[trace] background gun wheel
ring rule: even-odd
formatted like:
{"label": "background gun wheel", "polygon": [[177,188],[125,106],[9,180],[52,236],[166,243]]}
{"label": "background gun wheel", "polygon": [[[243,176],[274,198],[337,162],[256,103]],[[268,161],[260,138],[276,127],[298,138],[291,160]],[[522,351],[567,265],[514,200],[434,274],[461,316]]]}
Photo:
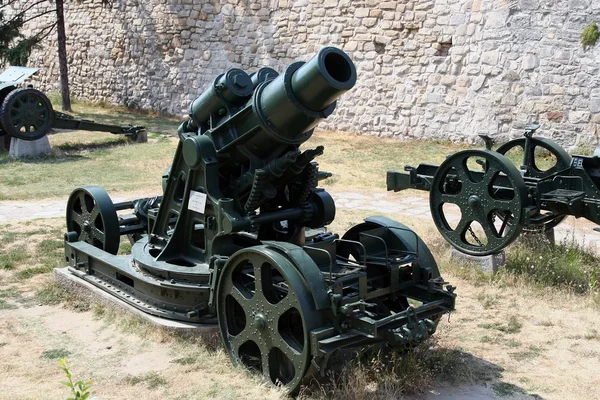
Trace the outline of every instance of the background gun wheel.
{"label": "background gun wheel", "polygon": [[85,187],[74,190],[70,196],[67,204],[66,219],[68,232],[76,232],[78,235],[78,240],[88,243],[111,254],[117,254],[120,242],[120,231],[117,213],[113,203],[106,191],[99,187]]}
{"label": "background gun wheel", "polygon": [[287,257],[277,251],[265,246],[255,246],[238,252],[232,256],[224,268],[217,289],[217,313],[219,325],[224,343],[230,358],[235,365],[241,365],[264,376],[265,380],[292,393],[297,391],[310,366],[312,358],[309,334],[318,320],[311,296],[295,266]]}
{"label": "background gun wheel", "polygon": [[[498,147],[495,151],[513,160],[519,160],[518,166],[515,162],[517,168],[525,167],[524,173],[524,177],[529,177],[541,179],[545,178],[557,172],[570,167],[571,161],[571,157],[559,144],[554,141],[549,139],[532,137],[530,139],[530,147],[525,155],[525,148],[526,138],[521,138],[512,140]],[[541,214],[545,216],[541,223],[536,222],[536,218],[539,214],[533,216],[531,224],[527,226],[523,227],[523,231],[534,233],[547,231],[552,229],[565,219],[566,215],[562,214],[553,216],[552,211],[545,211]]]}
{"label": "background gun wheel", "polygon": [[13,137],[27,141],[31,141],[39,139],[48,133],[52,127],[54,119],[54,112],[51,104],[48,98],[41,92],[32,88],[21,88],[10,92],[5,99],[0,108],[0,123],[6,133]]}
{"label": "background gun wheel", "polygon": [[[430,208],[435,225],[442,236],[456,249],[467,254],[479,256],[494,254],[507,246],[519,236],[522,227],[521,223],[527,194],[527,189],[524,181],[519,172],[508,158],[495,152],[486,150],[465,150],[449,156],[439,167],[433,179],[430,195]],[[460,218],[454,223],[456,216],[448,212],[451,208],[460,212]]]}

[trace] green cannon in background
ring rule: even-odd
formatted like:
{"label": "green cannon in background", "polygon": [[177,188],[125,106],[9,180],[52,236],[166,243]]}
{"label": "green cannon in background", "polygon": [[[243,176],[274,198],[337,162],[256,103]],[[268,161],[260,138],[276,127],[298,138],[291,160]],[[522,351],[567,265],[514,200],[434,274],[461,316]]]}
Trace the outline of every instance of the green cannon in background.
{"label": "green cannon in background", "polygon": [[[570,155],[553,140],[533,136],[539,125],[532,125],[526,129],[524,137],[512,140],[492,151],[490,139],[485,137],[487,149],[461,151],[451,155],[440,165],[421,164],[416,167],[405,166],[406,172],[389,171],[387,175],[387,189],[397,191],[409,188],[430,191],[430,209],[435,225],[444,238],[458,250],[471,255],[490,255],[501,250],[518,238],[522,230],[535,231],[547,231],[553,228],[568,216],[581,217],[600,224],[600,154],[597,149],[593,156]],[[514,155],[519,156],[519,168],[513,163]],[[479,232],[473,226],[478,224]]]}
{"label": "green cannon in background", "polygon": [[[218,324],[225,347],[233,363],[262,373],[267,381],[295,392],[305,377],[325,369],[330,355],[338,349],[382,342],[409,347],[431,336],[441,315],[454,309],[455,299],[454,288],[443,281],[434,259],[424,242],[410,228],[384,217],[370,217],[341,236],[324,229],[335,218],[335,204],[330,194],[316,186],[322,174],[313,160],[324,151],[322,147],[301,151],[298,146],[310,139],[316,125],[334,111],[337,99],[356,84],[356,69],[347,55],[337,48],[326,47],[307,62],[295,62],[280,75],[266,67],[251,75],[234,68],[217,77],[210,87],[190,105],[190,118],[179,127],[179,143],[170,169],[165,175],[163,196],[114,205],[105,191],[95,186],[76,189],[68,199],[65,254],[71,273],[149,314],[190,323]],[[117,256],[121,235],[129,235],[133,243],[131,255]],[[118,210],[134,209],[132,215],[117,215]]]}
{"label": "green cannon in background", "polygon": [[51,103],[45,94],[31,86],[26,88],[20,87],[23,82],[38,71],[38,68],[17,67],[13,66],[4,71],[0,76],[0,136],[8,135],[11,137],[27,141],[31,141],[39,139],[46,135],[51,128],[73,130],[81,130],[107,132],[125,135],[135,141],[139,140],[138,136],[144,134],[145,130],[143,126],[120,126],[96,123],[93,121],[76,119],[70,115],[58,112],[53,110]]}

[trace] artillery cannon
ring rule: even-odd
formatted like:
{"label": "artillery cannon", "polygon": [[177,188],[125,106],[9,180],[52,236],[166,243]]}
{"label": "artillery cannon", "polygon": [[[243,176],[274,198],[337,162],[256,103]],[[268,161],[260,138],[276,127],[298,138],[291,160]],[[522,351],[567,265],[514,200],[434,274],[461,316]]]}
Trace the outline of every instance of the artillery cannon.
{"label": "artillery cannon", "polygon": [[45,94],[33,87],[21,88],[20,85],[39,70],[38,68],[14,67],[9,68],[0,75],[0,136],[8,135],[12,137],[27,141],[31,141],[39,139],[46,135],[51,128],[108,132],[115,134],[122,134],[137,142],[138,136],[146,131],[143,126],[121,126],[95,123],[94,121],[77,119],[67,114],[61,113],[53,110],[51,103]]}
{"label": "artillery cannon", "polygon": [[[180,140],[171,167],[163,177],[163,196],[114,205],[105,191],[95,186],[76,189],[70,196],[67,208],[66,259],[71,273],[133,306],[155,316],[193,323],[217,324],[232,363],[263,373],[266,380],[293,393],[307,376],[325,369],[330,355],[338,349],[380,342],[409,346],[424,340],[435,331],[440,315],[454,309],[455,299],[454,288],[443,281],[434,259],[424,242],[410,228],[384,217],[370,217],[340,236],[324,229],[335,218],[335,202],[327,192],[316,185],[323,176],[313,159],[323,152],[322,147],[300,151],[299,146],[310,138],[316,125],[334,111],[336,99],[355,85],[357,71],[346,53],[327,46],[307,62],[295,62],[281,75],[266,67],[251,75],[234,68],[219,76],[190,106],[190,118],[177,129]],[[117,256],[121,235],[129,235],[133,243],[131,255]],[[130,216],[117,215],[118,210],[134,209]]]}
{"label": "artillery cannon", "polygon": [[[406,172],[387,171],[387,189],[397,191],[411,188],[430,192],[430,209],[435,225],[444,238],[458,250],[471,255],[488,255],[500,251],[518,238],[522,230],[537,231],[546,231],[555,227],[567,216],[581,217],[600,224],[600,154],[597,149],[594,156],[569,155],[562,147],[552,140],[533,136],[539,125],[533,125],[527,128],[523,138],[512,140],[492,151],[490,139],[485,137],[486,149],[461,151],[451,155],[440,165],[421,164],[416,167],[406,166]],[[460,219],[453,225],[453,215],[448,205],[460,210]],[[519,169],[508,156],[513,152],[521,155]],[[473,224],[479,224],[483,233],[478,235],[473,228]]]}

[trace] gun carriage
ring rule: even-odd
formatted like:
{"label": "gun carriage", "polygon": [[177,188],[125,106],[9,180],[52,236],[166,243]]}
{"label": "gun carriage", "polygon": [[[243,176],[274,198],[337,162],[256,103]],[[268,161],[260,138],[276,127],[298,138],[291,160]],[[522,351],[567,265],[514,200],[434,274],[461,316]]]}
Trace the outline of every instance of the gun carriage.
{"label": "gun carriage", "polygon": [[[331,354],[338,349],[382,342],[404,346],[414,345],[433,333],[441,315],[454,309],[455,299],[454,288],[443,281],[433,257],[424,242],[406,226],[384,217],[370,217],[341,236],[324,229],[335,218],[335,204],[330,194],[316,186],[325,175],[313,160],[324,151],[322,146],[301,151],[299,146],[310,138],[316,125],[334,111],[337,99],[356,84],[356,69],[346,53],[328,46],[307,62],[295,62],[280,75],[266,67],[251,75],[235,68],[219,76],[190,106],[190,118],[178,128],[179,142],[171,168],[163,175],[163,196],[115,204],[101,187],[76,188],[68,200],[65,253],[70,272],[135,307],[156,316],[195,323],[217,323],[231,361],[262,373],[267,381],[295,392],[304,378],[324,369]],[[117,255],[121,236],[128,234],[133,243],[130,255]]]}
{"label": "gun carriage", "polygon": [[[533,136],[539,125],[532,125],[526,129],[524,137],[509,141],[492,152],[490,139],[485,137],[486,148],[460,151],[447,157],[441,165],[420,164],[416,167],[406,166],[405,172],[387,171],[387,189],[396,191],[414,189],[429,191],[430,210],[436,227],[444,238],[458,250],[471,255],[488,255],[498,252],[518,238],[522,230],[541,231],[552,229],[568,216],[581,217],[600,224],[600,154],[596,153],[592,156],[569,155],[562,147],[552,140]],[[521,154],[519,169],[508,156],[512,153]],[[448,205],[460,211],[458,220]],[[482,231],[477,234],[472,227],[478,223]]]}
{"label": "gun carriage", "polygon": [[107,132],[115,134],[122,134],[136,141],[139,135],[145,131],[144,126],[122,126],[96,123],[89,120],[76,119],[70,115],[54,111],[51,103],[45,94],[31,86],[25,88],[20,86],[27,79],[39,71],[39,68],[16,67],[13,66],[4,71],[0,76],[0,136],[8,135],[22,140],[31,141],[39,139],[46,135],[52,128],[72,130],[81,130]]}

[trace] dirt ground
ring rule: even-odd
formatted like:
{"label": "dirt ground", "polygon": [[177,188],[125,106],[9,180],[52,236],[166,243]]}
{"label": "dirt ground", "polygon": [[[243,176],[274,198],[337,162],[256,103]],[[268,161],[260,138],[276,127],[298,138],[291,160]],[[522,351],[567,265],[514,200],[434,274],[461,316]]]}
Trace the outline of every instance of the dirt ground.
{"label": "dirt ground", "polygon": [[[17,262],[16,268],[0,272],[0,323],[0,399],[62,399],[68,396],[68,390],[60,384],[65,375],[59,369],[59,358],[65,358],[69,361],[74,378],[93,381],[92,389],[97,399],[236,399],[240,398],[267,399],[284,397],[281,393],[242,371],[234,369],[219,344],[185,340],[152,328],[139,321],[117,315],[99,306],[78,306],[73,300],[56,305],[42,305],[35,292],[52,281],[51,273],[44,273],[28,278],[16,278],[21,270],[32,266]],[[407,397],[413,399],[477,399],[500,398],[600,399],[600,311],[590,299],[555,289],[535,289],[521,284],[501,285],[492,283],[476,284],[445,272],[445,279],[458,287],[456,311],[442,321],[436,335],[435,349],[452,353],[459,373],[448,375],[462,377],[458,382],[441,376],[435,384]],[[46,227],[55,235],[62,224],[61,218],[35,220],[17,230],[23,234]],[[16,239],[11,246],[34,246],[44,238],[36,233],[20,241]],[[419,225],[419,231],[432,228],[422,221],[406,218],[410,223]],[[401,209],[390,215],[400,220]],[[356,218],[360,213],[348,212],[349,217]],[[7,236],[14,227],[0,231]]]}

